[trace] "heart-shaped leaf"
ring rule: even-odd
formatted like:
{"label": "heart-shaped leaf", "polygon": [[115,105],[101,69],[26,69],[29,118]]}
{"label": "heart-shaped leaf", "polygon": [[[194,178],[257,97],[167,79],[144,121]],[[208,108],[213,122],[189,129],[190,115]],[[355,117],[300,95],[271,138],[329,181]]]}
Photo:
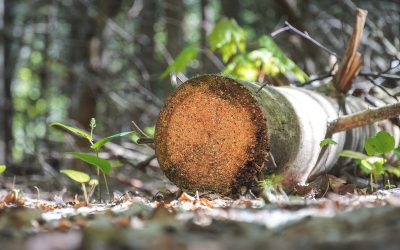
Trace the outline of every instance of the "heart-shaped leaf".
{"label": "heart-shaped leaf", "polygon": [[103,173],[108,174],[110,173],[111,167],[109,161],[107,160],[102,159],[94,155],[76,152],[68,152],[68,154],[72,155],[92,165],[99,167]]}
{"label": "heart-shaped leaf", "polygon": [[369,137],[366,141],[365,145],[365,149],[368,155],[373,156],[371,155],[379,154],[388,153],[394,149],[395,145],[395,141],[393,137],[388,132],[384,131],[379,131],[375,136]]}
{"label": "heart-shaped leaf", "polygon": [[73,180],[80,183],[85,183],[89,181],[90,179],[89,175],[83,172],[69,169],[65,169],[67,170],[61,170],[60,172],[66,175]]}

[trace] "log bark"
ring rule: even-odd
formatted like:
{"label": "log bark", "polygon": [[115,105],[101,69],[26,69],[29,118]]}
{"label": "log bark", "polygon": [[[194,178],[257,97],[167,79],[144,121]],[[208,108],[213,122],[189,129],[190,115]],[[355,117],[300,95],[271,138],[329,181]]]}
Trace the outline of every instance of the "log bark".
{"label": "log bark", "polygon": [[[374,134],[383,126],[392,134],[399,134],[398,128],[385,122],[381,124],[372,124],[345,132],[334,133],[332,137],[338,144],[322,152],[318,143],[324,139],[330,122],[342,115],[335,100],[310,90],[288,87],[274,87],[268,86],[260,90],[257,84],[235,80],[230,78],[216,75],[204,75],[189,80],[180,86],[168,99],[161,111],[156,125],[155,142],[156,155],[162,169],[168,178],[182,189],[189,191],[203,191],[232,194],[254,186],[268,174],[277,173],[284,176],[286,185],[304,184],[311,175],[317,175],[330,170],[338,160],[338,153],[345,149],[362,151],[364,139]],[[347,98],[346,109],[350,114],[369,108],[364,102],[355,98]]]}

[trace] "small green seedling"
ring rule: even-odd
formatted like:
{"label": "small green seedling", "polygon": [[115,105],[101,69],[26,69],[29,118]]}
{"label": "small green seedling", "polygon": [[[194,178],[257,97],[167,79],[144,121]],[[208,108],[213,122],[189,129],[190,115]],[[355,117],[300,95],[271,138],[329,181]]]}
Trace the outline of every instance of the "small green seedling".
{"label": "small green seedling", "polygon": [[1,174],[6,170],[6,166],[4,165],[0,165],[0,174]]}
{"label": "small green seedling", "polygon": [[[106,137],[101,139],[95,143],[94,142],[93,133],[96,126],[96,122],[93,117],[90,122],[90,133],[81,130],[61,123],[56,122],[51,124],[51,126],[58,126],[63,128],[75,134],[88,140],[91,149],[94,151],[95,155],[84,153],[74,152],[67,153],[93,166],[97,167],[97,175],[99,176],[101,170],[108,195],[111,198],[110,192],[106,176],[110,173],[111,169],[111,165],[109,161],[99,157],[99,152],[104,145],[114,139],[134,133],[133,131],[123,132]],[[99,199],[101,199],[101,195],[100,191],[101,189],[99,184]]]}
{"label": "small green seedling", "polygon": [[83,172],[70,169],[65,169],[67,170],[61,170],[60,172],[66,175],[71,179],[81,184],[84,195],[85,200],[87,205],[89,205],[89,201],[85,183],[89,182],[90,180],[90,179],[89,175]]}
{"label": "small green seedling", "polygon": [[[396,167],[386,166],[385,165],[387,161],[382,154],[390,153],[392,152],[396,153],[395,145],[395,141],[393,137],[388,132],[384,131],[380,131],[375,135],[368,138],[367,139],[364,147],[367,155],[362,153],[353,151],[347,150],[342,151],[339,155],[343,157],[347,157],[352,158],[358,160],[358,163],[362,171],[370,176],[370,188],[373,192],[373,183],[377,182],[378,178],[384,176],[389,173],[400,177],[400,171],[399,167],[395,168]],[[388,178],[387,182],[386,187],[392,187]]]}
{"label": "small green seedling", "polygon": [[337,142],[330,138],[327,138],[323,140],[320,142],[320,147],[322,148],[329,145],[337,145]]}

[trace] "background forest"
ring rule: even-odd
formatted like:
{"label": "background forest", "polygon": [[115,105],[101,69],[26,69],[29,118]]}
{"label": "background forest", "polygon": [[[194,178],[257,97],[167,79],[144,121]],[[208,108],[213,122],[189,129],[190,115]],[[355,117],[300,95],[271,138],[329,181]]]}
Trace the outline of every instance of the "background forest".
{"label": "background forest", "polygon": [[[48,127],[50,123],[58,121],[88,130],[91,118],[96,118],[96,135],[101,136],[132,129],[131,121],[135,120],[141,127],[152,127],[164,100],[173,89],[171,79],[159,77],[183,48],[190,44],[199,48],[199,56],[191,62],[185,73],[188,77],[200,74],[221,72],[224,67],[221,56],[210,51],[207,38],[217,21],[224,17],[233,18],[246,32],[248,47],[256,46],[256,38],[283,27],[285,21],[308,34],[338,54],[342,54],[352,31],[353,14],[357,6],[369,11],[361,47],[364,59],[362,71],[381,72],[399,62],[400,34],[400,4],[396,1],[367,1],[267,0],[251,1],[229,0],[161,0],[34,0],[30,1],[14,0],[0,0],[0,26],[1,32],[0,51],[0,162],[8,166],[8,175],[37,174],[55,175],[65,166],[63,148],[74,148],[74,140],[58,130]],[[273,39],[287,55],[311,77],[323,75],[329,72],[329,55],[308,41],[286,31]],[[392,88],[396,87],[396,81],[380,77],[374,79],[374,84]],[[134,150],[138,148],[126,136],[123,146]],[[361,77],[358,82],[368,82]],[[391,73],[396,74],[398,69],[393,69]]]}

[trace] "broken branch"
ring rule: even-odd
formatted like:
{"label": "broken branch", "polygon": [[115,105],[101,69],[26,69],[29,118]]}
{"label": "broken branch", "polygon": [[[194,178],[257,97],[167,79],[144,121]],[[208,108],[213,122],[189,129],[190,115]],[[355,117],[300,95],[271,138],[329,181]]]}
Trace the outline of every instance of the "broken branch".
{"label": "broken branch", "polygon": [[348,130],[370,124],[383,120],[399,116],[400,114],[400,103],[393,103],[395,104],[388,105],[383,107],[365,110],[360,112],[344,116],[337,119],[330,123],[328,127],[328,133],[335,133]]}

